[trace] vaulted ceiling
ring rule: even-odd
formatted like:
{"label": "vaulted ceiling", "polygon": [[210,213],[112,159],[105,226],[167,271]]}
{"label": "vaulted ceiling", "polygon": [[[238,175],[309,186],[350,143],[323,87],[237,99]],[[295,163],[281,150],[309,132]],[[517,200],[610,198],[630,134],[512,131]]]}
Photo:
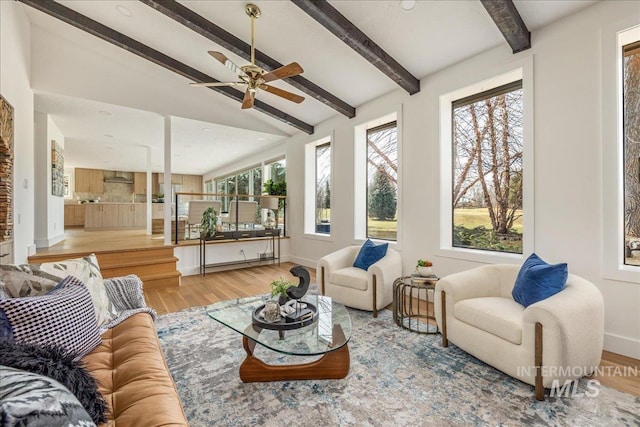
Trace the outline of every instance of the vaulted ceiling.
{"label": "vaulted ceiling", "polygon": [[[31,42],[32,86],[37,110],[49,113],[65,136],[65,160],[67,165],[120,170],[146,170],[145,146],[151,147],[153,170],[162,171],[162,115],[174,116],[172,168],[175,172],[201,174],[277,144],[297,132],[313,133],[313,126],[335,115],[355,116],[360,105],[398,88],[411,94],[419,92],[419,80],[459,61],[499,45],[514,52],[528,48],[529,32],[594,3],[590,1],[516,1],[502,0],[434,1],[309,1],[253,1],[263,13],[255,23],[256,62],[267,70],[295,61],[305,69],[302,76],[272,83],[276,86],[307,98],[298,105],[260,90],[254,110],[240,110],[241,90],[226,87],[227,92],[189,86],[192,81],[234,81],[235,74],[206,53],[219,50],[239,66],[249,62],[250,22],[244,11],[246,1],[179,1],[168,0],[114,1],[67,1],[21,0],[32,25]],[[403,9],[415,2],[411,10]]]}

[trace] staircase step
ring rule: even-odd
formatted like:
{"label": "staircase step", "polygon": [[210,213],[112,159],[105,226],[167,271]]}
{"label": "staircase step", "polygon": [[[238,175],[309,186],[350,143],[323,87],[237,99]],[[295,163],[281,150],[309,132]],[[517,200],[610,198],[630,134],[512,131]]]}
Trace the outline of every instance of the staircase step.
{"label": "staircase step", "polygon": [[143,283],[143,290],[146,289],[164,287],[176,287],[180,286],[181,273],[177,271],[171,273],[155,274],[151,274],[147,275],[139,276]]}

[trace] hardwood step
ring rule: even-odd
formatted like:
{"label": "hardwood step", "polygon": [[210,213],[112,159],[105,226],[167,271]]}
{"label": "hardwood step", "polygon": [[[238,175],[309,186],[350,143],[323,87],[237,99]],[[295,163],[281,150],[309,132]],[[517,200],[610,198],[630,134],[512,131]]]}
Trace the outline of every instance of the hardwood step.
{"label": "hardwood step", "polygon": [[[160,246],[162,247],[141,248],[118,250],[98,251],[94,252],[98,260],[102,276],[108,278],[123,276],[130,274],[136,274],[143,282],[145,288],[162,287],[176,287],[180,285],[181,274],[176,267],[178,258],[174,256],[174,246]],[[88,255],[92,252],[78,252],[76,253],[36,255],[29,258],[30,263],[56,262]]]}
{"label": "hardwood step", "polygon": [[171,273],[155,274],[151,274],[139,276],[143,283],[143,290],[151,289],[156,288],[179,287],[181,283],[181,273],[177,271]]}

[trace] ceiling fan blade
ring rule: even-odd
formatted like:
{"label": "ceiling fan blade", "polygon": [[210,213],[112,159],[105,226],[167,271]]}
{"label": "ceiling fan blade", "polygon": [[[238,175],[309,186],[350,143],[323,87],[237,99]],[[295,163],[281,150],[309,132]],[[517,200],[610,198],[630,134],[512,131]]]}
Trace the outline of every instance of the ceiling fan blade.
{"label": "ceiling fan blade", "polygon": [[210,87],[229,86],[234,86],[246,84],[245,82],[211,82],[209,83],[190,83],[191,86],[196,87]]}
{"label": "ceiling fan blade", "polygon": [[301,103],[305,98],[296,94],[290,92],[270,85],[263,84],[258,87],[264,90],[273,94],[279,96],[296,103]]}
{"label": "ceiling fan blade", "polygon": [[246,73],[237,65],[225,56],[223,53],[214,51],[208,51],[209,54],[220,62],[235,73],[240,76],[246,76]]}
{"label": "ceiling fan blade", "polygon": [[245,92],[245,93],[242,104],[242,109],[247,109],[252,108],[254,104],[254,100],[255,92],[251,93],[250,89],[248,87]]}
{"label": "ceiling fan blade", "polygon": [[303,73],[303,68],[296,62],[294,62],[276,69],[262,75],[262,79],[266,82],[291,77]]}

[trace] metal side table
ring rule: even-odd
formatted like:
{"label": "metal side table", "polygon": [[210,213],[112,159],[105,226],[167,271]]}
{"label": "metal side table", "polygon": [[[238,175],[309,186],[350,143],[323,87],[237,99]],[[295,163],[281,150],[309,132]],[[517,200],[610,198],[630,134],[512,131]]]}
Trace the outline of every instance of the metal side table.
{"label": "metal side table", "polygon": [[426,334],[436,334],[440,332],[435,321],[435,310],[433,305],[435,292],[435,285],[438,280],[437,277],[403,276],[395,280],[393,286],[393,317],[396,324],[408,330],[419,333]]}

